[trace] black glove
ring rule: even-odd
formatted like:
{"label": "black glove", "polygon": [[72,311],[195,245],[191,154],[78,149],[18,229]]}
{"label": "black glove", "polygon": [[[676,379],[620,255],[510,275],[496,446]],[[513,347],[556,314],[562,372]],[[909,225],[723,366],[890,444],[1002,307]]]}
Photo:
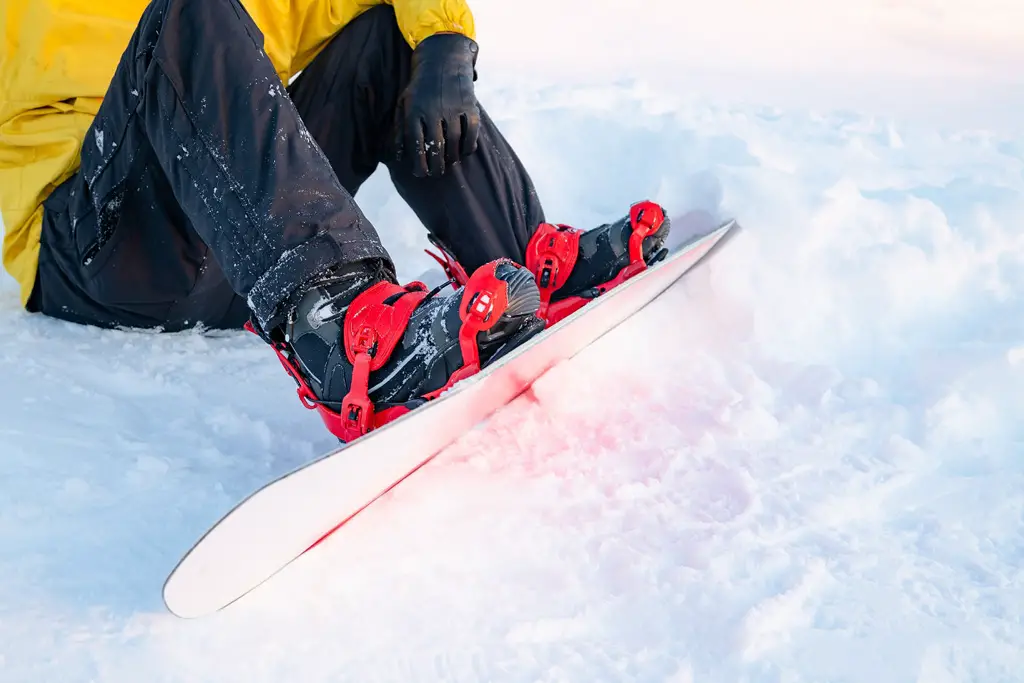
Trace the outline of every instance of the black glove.
{"label": "black glove", "polygon": [[475,67],[478,51],[476,42],[462,34],[435,34],[422,41],[413,52],[410,79],[398,102],[396,128],[398,158],[408,160],[412,165],[413,174],[418,177],[443,175],[447,167],[476,150],[480,123],[480,110],[474,93]]}

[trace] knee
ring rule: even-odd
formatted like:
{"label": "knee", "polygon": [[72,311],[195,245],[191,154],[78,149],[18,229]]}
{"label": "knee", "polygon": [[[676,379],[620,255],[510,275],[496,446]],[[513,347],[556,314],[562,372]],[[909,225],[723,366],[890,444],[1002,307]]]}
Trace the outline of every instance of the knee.
{"label": "knee", "polygon": [[139,32],[144,38],[138,46],[143,49],[152,47],[166,30],[179,33],[183,40],[198,44],[202,41],[215,42],[222,37],[225,26],[241,25],[258,44],[262,44],[262,33],[240,0],[152,0],[145,9],[139,23]]}

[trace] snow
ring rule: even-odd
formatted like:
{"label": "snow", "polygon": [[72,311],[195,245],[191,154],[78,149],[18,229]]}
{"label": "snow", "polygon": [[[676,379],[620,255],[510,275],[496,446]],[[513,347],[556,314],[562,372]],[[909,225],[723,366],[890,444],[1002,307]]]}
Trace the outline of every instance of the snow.
{"label": "snow", "polygon": [[[711,3],[634,1],[635,11],[578,1],[501,3],[479,0],[481,98],[536,180],[550,220],[587,226],[616,217],[642,196],[664,203],[675,216],[695,208],[738,217],[746,230],[677,289],[574,361],[552,371],[527,395],[453,447],[330,540],[243,601],[208,619],[182,622],[162,610],[159,586],[181,554],[211,523],[254,488],[332,447],[316,415],[303,409],[273,355],[253,335],[100,331],[25,314],[8,278],[0,288],[0,681],[154,681],[809,681],[890,682],[1017,681],[1024,666],[1024,470],[1020,458],[1024,393],[1024,140],[1020,131],[1021,4],[1005,1]],[[409,279],[431,267],[422,230],[381,173],[357,197]],[[528,33],[542,47],[523,49]]]}

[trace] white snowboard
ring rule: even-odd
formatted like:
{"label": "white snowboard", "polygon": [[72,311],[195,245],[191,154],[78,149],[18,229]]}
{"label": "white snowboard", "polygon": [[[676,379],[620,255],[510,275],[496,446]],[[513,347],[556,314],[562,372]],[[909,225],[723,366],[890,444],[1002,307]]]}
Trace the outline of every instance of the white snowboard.
{"label": "white snowboard", "polygon": [[215,612],[244,596],[319,542],[475,426],[523,392],[548,369],[574,355],[644,307],[674,283],[738,225],[731,220],[673,252],[666,260],[621,284],[475,376],[462,381],[438,399],[274,481],[244,500],[209,530],[183,558],[164,583],[163,597],[168,610],[182,618],[193,618]]}

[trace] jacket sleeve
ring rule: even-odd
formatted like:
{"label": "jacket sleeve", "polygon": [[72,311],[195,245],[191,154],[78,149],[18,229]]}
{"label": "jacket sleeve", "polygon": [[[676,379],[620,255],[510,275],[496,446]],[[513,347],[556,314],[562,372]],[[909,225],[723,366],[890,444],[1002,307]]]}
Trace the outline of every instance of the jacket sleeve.
{"label": "jacket sleeve", "polygon": [[437,33],[459,33],[475,40],[475,27],[474,18],[466,0],[383,0],[388,4],[393,5],[400,28],[410,46],[414,48],[424,39]]}
{"label": "jacket sleeve", "polygon": [[466,0],[243,0],[244,5],[263,34],[265,51],[282,80],[287,83],[294,74],[305,68],[317,53],[346,25],[365,11],[377,5],[386,4],[393,6],[400,29],[412,48],[424,39],[438,32],[456,32],[475,39],[475,23]]}

